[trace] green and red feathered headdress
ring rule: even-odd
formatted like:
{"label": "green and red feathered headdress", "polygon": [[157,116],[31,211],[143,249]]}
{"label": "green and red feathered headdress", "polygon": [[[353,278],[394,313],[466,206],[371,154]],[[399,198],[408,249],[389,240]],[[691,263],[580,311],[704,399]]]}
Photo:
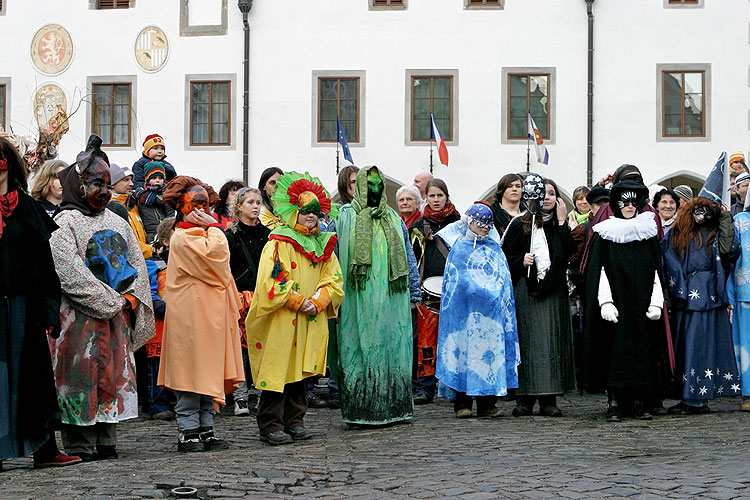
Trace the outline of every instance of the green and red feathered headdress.
{"label": "green and red feathered headdress", "polygon": [[300,174],[296,172],[287,172],[278,179],[271,200],[276,213],[286,225],[293,228],[295,224],[299,213],[307,214],[314,213],[320,215],[329,214],[335,218],[338,214],[338,207],[331,202],[330,196],[318,178],[311,177],[309,173]]}

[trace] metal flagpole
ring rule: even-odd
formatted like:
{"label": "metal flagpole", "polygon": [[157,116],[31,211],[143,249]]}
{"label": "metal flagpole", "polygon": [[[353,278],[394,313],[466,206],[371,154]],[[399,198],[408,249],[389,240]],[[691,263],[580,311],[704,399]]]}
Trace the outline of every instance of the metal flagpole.
{"label": "metal flagpole", "polygon": [[530,171],[530,139],[528,133],[527,134],[527,162],[526,160],[527,173],[531,172]]}
{"label": "metal flagpole", "polygon": [[434,140],[430,139],[430,164],[429,162],[430,171],[431,175],[433,172],[433,141]]}
{"label": "metal flagpole", "polygon": [[336,146],[336,173],[338,176],[340,168],[339,159],[339,143],[337,139]]}

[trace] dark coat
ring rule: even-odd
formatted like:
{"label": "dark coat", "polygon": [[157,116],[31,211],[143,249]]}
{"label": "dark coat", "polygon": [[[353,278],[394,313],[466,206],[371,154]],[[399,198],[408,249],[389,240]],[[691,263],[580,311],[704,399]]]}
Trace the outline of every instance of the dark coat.
{"label": "dark coat", "polygon": [[[152,161],[148,156],[143,155],[132,165],[133,179],[133,184],[135,189],[143,188],[145,183],[145,175],[144,168],[146,164]],[[166,175],[165,181],[168,182],[177,175],[174,167],[164,159],[160,160],[164,167]]]}
{"label": "dark coat", "polygon": [[537,280],[536,264],[532,265],[530,273],[527,268],[523,265],[524,255],[529,252],[531,243],[531,233],[525,234],[523,228],[524,217],[518,217],[513,220],[506,230],[503,242],[503,251],[507,258],[514,286],[519,279],[525,279],[529,295],[534,298],[541,299],[550,295],[558,288],[567,289],[567,262],[576,249],[576,244],[571,235],[567,222],[560,226],[553,217],[543,225],[549,250],[551,265],[545,277],[541,282]]}
{"label": "dark coat", "polygon": [[[430,277],[443,275],[447,257],[447,251],[445,257],[441,252],[434,237],[429,238],[441,229],[451,223],[460,219],[457,215],[447,217],[441,222],[437,222],[424,217],[414,224],[411,231],[415,231],[426,237],[418,240],[410,238],[414,244],[413,248],[420,267],[422,281],[423,280]],[[422,240],[422,244],[416,244]],[[426,229],[425,225],[430,228]]]}
{"label": "dark coat", "polygon": [[[59,418],[59,411],[46,329],[52,326],[52,335],[60,335],[60,319],[61,285],[54,266],[48,239],[57,226],[36,201],[26,194],[18,191],[19,202],[12,214],[3,218],[5,225],[0,242],[0,306],[6,321],[0,321],[0,341],[4,346],[0,351],[0,361],[9,362],[13,358],[4,350],[20,338],[10,338],[21,326],[23,333],[19,366],[8,365],[9,376],[18,380],[18,402],[17,415],[18,429],[9,429],[18,439],[40,441],[48,431],[51,421]],[[18,305],[20,300],[26,310],[23,317],[14,316],[11,301]],[[0,394],[1,405],[6,403],[8,394]],[[1,392],[7,387],[0,387]]]}
{"label": "dark coat", "polygon": [[138,209],[146,235],[147,242],[150,243],[154,241],[158,226],[164,219],[175,215],[175,210],[164,203],[162,195],[159,195],[154,203],[150,207],[140,200],[138,202]]}
{"label": "dark coat", "polygon": [[[255,291],[257,271],[262,251],[270,233],[268,228],[259,223],[254,226],[248,226],[237,220],[236,225],[225,232],[230,250],[230,266],[238,291]],[[245,248],[252,259],[250,264],[246,257]]]}

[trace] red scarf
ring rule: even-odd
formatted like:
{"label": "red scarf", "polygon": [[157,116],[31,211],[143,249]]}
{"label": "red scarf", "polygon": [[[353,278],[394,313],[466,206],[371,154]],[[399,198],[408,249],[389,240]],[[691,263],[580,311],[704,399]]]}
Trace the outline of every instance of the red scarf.
{"label": "red scarf", "polygon": [[4,196],[0,194],[0,237],[2,237],[3,229],[5,222],[3,221],[3,217],[7,217],[11,215],[17,206],[18,204],[18,194],[17,189],[9,192]]}
{"label": "red scarf", "polygon": [[416,210],[409,215],[406,219],[403,214],[400,216],[404,223],[408,230],[415,222],[416,222],[422,218],[423,214],[418,210]]}
{"label": "red scarf", "polygon": [[429,204],[427,204],[424,210],[424,217],[434,222],[441,223],[445,221],[445,219],[451,216],[454,216],[454,220],[460,219],[460,216],[453,204],[449,202],[445,205],[443,209],[437,212],[432,210]]}

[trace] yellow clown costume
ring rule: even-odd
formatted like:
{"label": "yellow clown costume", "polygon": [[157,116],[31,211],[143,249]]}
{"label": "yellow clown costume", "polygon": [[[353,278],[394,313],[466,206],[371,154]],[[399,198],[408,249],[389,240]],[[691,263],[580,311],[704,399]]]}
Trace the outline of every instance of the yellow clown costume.
{"label": "yellow clown costume", "polygon": [[[335,218],[337,208],[317,178],[313,178],[307,173],[289,172],[280,177],[271,198],[274,208],[284,225],[273,230],[260,258],[256,290],[246,321],[250,364],[255,385],[261,390],[282,393],[286,386],[308,377],[325,374],[328,337],[328,319],[336,317],[343,297],[343,277],[338,260],[333,251],[337,241],[334,233],[325,233],[316,228],[311,231],[297,223],[299,214],[314,213],[320,217],[331,212]],[[306,298],[316,306],[317,314],[310,315],[298,312]]]}

